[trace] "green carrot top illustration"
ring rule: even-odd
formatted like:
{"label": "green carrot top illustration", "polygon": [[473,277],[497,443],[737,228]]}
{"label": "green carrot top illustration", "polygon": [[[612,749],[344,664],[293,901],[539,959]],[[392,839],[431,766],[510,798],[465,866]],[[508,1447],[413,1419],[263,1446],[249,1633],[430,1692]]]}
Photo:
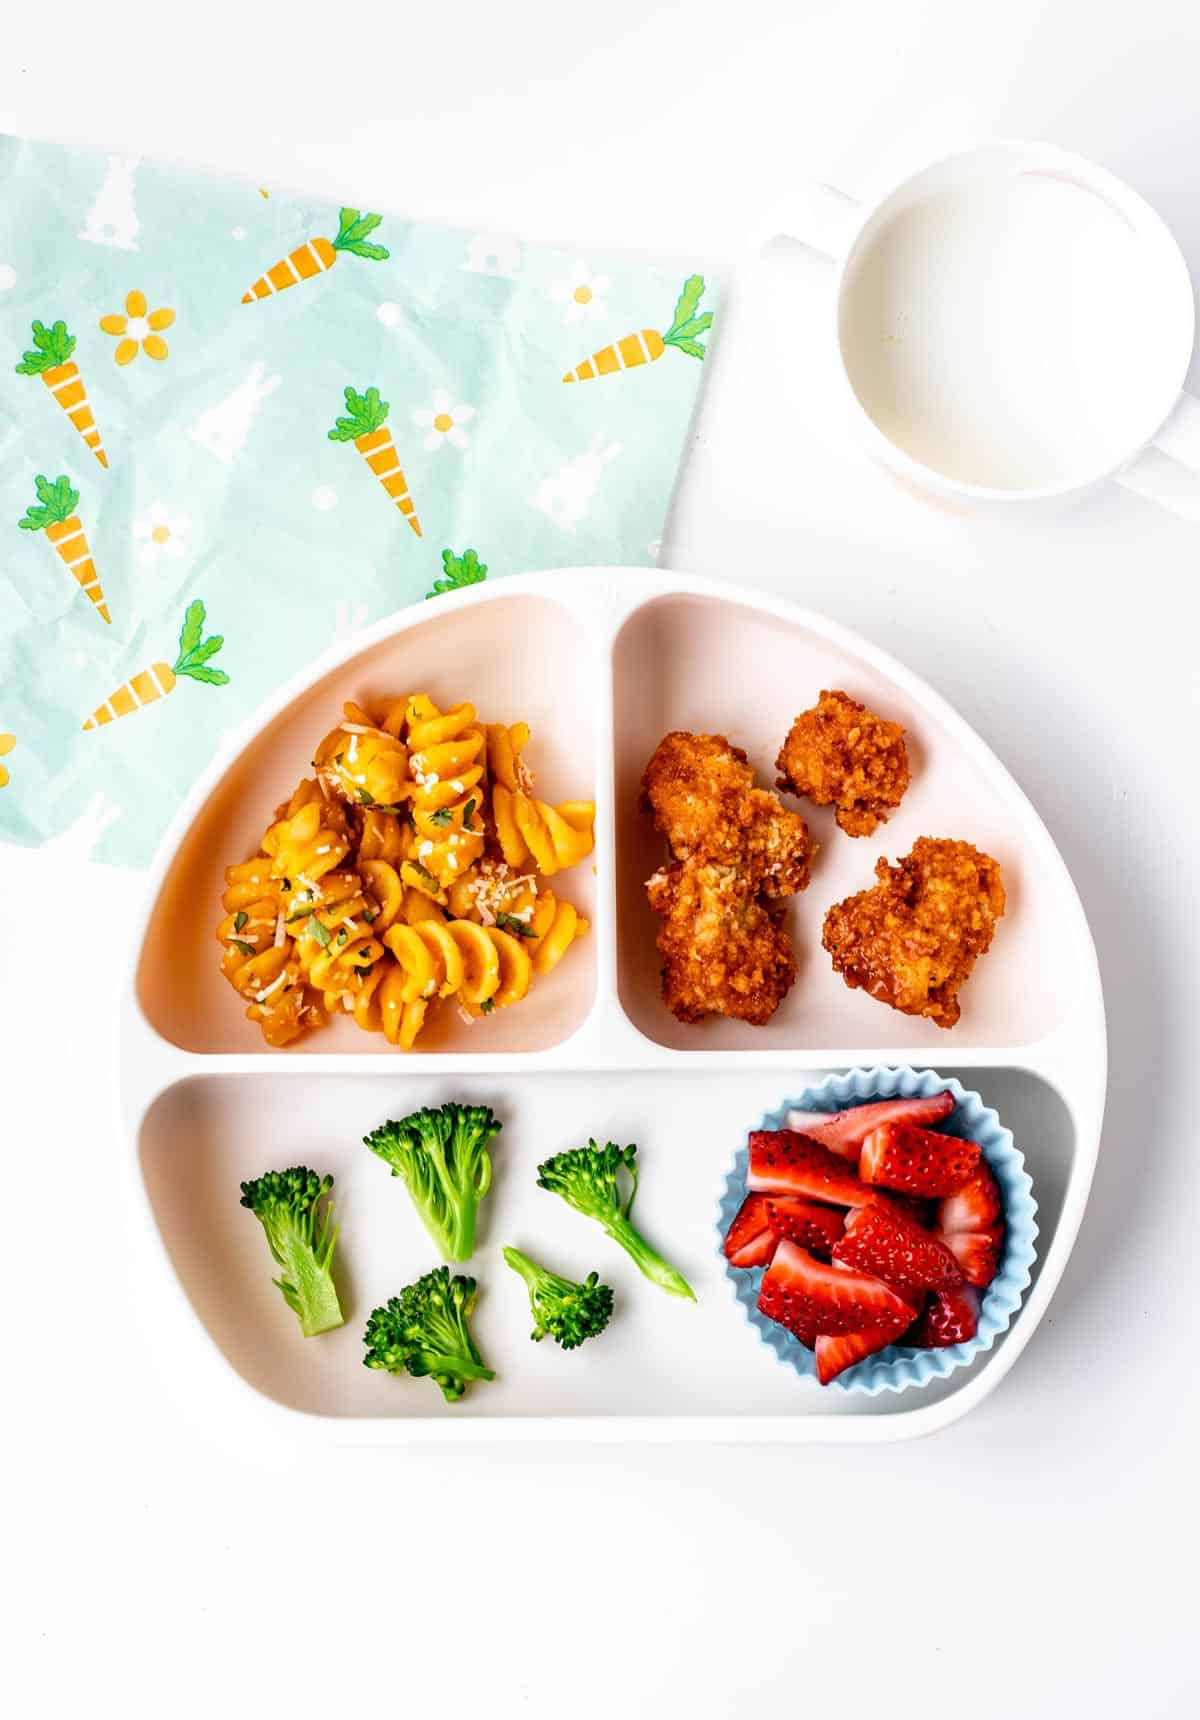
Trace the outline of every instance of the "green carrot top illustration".
{"label": "green carrot top illustration", "polygon": [[339,212],[339,230],[332,242],[334,252],[346,252],[372,260],[387,260],[390,256],[389,250],[384,246],[368,241],[366,236],[381,224],[382,216],[377,213],[360,214],[357,209],[342,207]]}
{"label": "green carrot top illustration", "polygon": [[76,338],[70,334],[64,321],[58,319],[48,328],[39,320],[34,320],[31,325],[34,350],[25,351],[21,362],[14,367],[18,374],[39,375],[67,362],[71,357],[76,345]]}
{"label": "green carrot top illustration", "polygon": [[179,653],[171,668],[173,674],[213,685],[226,685],[230,678],[224,670],[207,666],[210,659],[220,651],[225,641],[222,635],[214,635],[205,640],[202,635],[207,610],[203,601],[197,599],[188,604],[179,640]]}
{"label": "green carrot top illustration", "polygon": [[43,530],[52,525],[64,522],[74,514],[79,502],[79,491],[72,487],[69,477],[65,473],[52,482],[42,474],[35,477],[35,488],[38,499],[38,505],[30,505],[18,523],[20,528],[30,531]]}
{"label": "green carrot top illustration", "polygon": [[662,335],[663,346],[671,346],[703,361],[706,351],[705,346],[697,337],[710,329],[713,319],[711,311],[696,315],[699,303],[706,289],[704,278],[699,274],[691,276],[686,280],[676,305],[671,325]]}
{"label": "green carrot top illustration", "polygon": [[328,431],[328,438],[333,441],[348,442],[380,429],[386,421],[389,411],[389,403],[380,398],[379,390],[375,387],[368,387],[362,395],[348,385],[343,392],[348,415],[337,417],[333,428]]}
{"label": "green carrot top illustration", "polygon": [[458,589],[462,589],[485,580],[488,569],[487,564],[480,562],[475,549],[466,549],[460,557],[454,555],[451,549],[447,548],[441,552],[445,577],[435,580],[432,589],[426,593],[426,599]]}

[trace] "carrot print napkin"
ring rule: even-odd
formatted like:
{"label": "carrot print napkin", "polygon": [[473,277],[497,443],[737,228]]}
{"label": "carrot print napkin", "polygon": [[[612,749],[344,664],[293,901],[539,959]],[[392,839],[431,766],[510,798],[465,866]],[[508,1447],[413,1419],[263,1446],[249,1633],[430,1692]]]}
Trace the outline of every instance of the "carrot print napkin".
{"label": "carrot print napkin", "polygon": [[386,213],[305,203],[265,188],[181,173],[149,162],[0,137],[0,838],[35,845],[54,839],[111,862],[144,864],[177,804],[223,740],[272,689],[330,644],[395,609],[486,578],[568,564],[653,564],[699,388],[715,297],[700,268],[578,256],[510,239],[409,222]]}

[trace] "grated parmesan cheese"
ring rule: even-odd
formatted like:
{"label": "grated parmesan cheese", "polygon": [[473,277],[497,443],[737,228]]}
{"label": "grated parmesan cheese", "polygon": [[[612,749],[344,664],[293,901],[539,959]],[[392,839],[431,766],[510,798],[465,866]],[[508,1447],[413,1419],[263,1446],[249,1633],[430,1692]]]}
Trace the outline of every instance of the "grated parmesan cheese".
{"label": "grated parmesan cheese", "polygon": [[285,969],[271,985],[255,993],[255,1001],[260,1004],[267,1000],[272,994],[285,984],[287,976]]}
{"label": "grated parmesan cheese", "polygon": [[285,941],[287,935],[286,928],[286,919],[282,909],[277,916],[274,938],[274,947],[281,947]]}
{"label": "grated parmesan cheese", "polygon": [[362,735],[374,735],[389,740],[393,738],[383,729],[377,726],[353,723],[344,721],[340,726],[341,731],[355,736]]}

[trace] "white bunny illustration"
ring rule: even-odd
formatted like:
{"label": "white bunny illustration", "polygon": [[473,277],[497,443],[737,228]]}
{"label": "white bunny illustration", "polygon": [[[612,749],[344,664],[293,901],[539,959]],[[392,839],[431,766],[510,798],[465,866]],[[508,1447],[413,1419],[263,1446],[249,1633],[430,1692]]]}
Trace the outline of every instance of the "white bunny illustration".
{"label": "white bunny illustration", "polygon": [[336,601],[334,629],[332,636],[332,643],[339,643],[351,638],[366,625],[368,610],[366,602],[351,603],[347,600],[340,599]]}
{"label": "white bunny illustration", "polygon": [[281,379],[277,374],[267,377],[265,363],[257,361],[242,382],[219,403],[203,412],[189,432],[191,438],[205,448],[216,458],[226,464],[232,464],[245,445],[251,428],[264,400],[279,386]]}
{"label": "white bunny illustration", "polygon": [[77,235],[82,240],[132,251],[138,249],[137,236],[140,226],[134,200],[134,174],[141,158],[109,155],[107,173],[95,201],[87,212],[84,229]]}
{"label": "white bunny illustration", "polygon": [[462,271],[483,274],[513,280],[518,278],[522,261],[522,245],[514,238],[504,235],[481,234],[470,237],[467,244],[466,260],[459,266]]}
{"label": "white bunny illustration", "polygon": [[563,529],[573,534],[579,521],[588,515],[594,495],[607,465],[623,451],[619,442],[608,442],[604,432],[596,432],[592,437],[587,450],[566,462],[556,473],[540,482],[531,504]]}

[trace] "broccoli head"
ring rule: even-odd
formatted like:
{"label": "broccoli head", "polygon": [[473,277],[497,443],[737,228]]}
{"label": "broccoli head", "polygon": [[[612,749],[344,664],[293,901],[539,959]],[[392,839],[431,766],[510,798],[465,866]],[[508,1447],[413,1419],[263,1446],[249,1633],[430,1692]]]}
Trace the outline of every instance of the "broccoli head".
{"label": "broccoli head", "polygon": [[326,1199],[333,1186],[333,1176],[320,1177],[308,1167],[296,1166],[283,1171],[272,1171],[242,1185],[241,1205],[253,1212],[263,1226],[273,1258],[282,1270],[276,1284],[290,1308],[297,1314],[304,1336],[312,1336],[342,1326],[344,1319],[330,1270],[339,1227],[332,1224],[332,1204]]}
{"label": "broccoli head", "polygon": [[399,1121],[388,1121],[365,1138],[365,1144],[391,1167],[393,1176],[401,1177],[443,1260],[466,1261],[474,1251],[477,1210],[491,1183],[491,1163],[488,1144],[502,1126],[489,1107],[449,1103],[437,1108],[424,1108]]}
{"label": "broccoli head", "polygon": [[495,1379],[494,1371],[486,1367],[472,1338],[467,1321],[476,1299],[476,1280],[462,1275],[451,1276],[445,1266],[438,1266],[371,1313],[364,1334],[366,1367],[433,1378],[449,1403],[461,1399],[469,1381]]}
{"label": "broccoli head", "polygon": [[[643,1274],[671,1294],[695,1300],[694,1292],[682,1275],[656,1252],[632,1225],[629,1216],[637,1188],[636,1145],[621,1147],[609,1142],[602,1148],[592,1139],[586,1148],[569,1149],[550,1158],[539,1167],[537,1185],[559,1195],[582,1214],[599,1222],[613,1239],[623,1247]],[[624,1198],[621,1192],[621,1172],[627,1173],[630,1191]]]}
{"label": "broccoli head", "polygon": [[541,1266],[515,1248],[507,1247],[503,1251],[504,1261],[525,1280],[535,1325],[531,1337],[536,1342],[548,1333],[564,1349],[573,1349],[604,1330],[612,1316],[613,1292],[609,1286],[599,1282],[597,1273],[591,1272],[583,1283],[576,1283]]}

